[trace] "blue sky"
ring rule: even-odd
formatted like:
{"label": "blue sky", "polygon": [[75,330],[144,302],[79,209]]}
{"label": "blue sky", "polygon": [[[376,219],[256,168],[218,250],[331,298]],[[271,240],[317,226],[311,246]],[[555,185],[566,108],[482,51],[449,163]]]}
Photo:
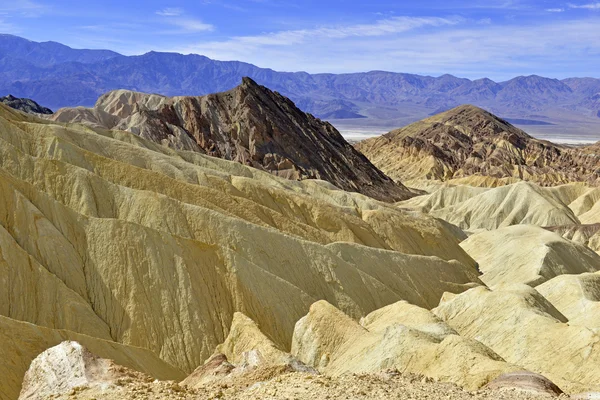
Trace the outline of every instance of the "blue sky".
{"label": "blue sky", "polygon": [[282,71],[332,72],[336,73],[381,70],[436,75],[447,73],[470,78],[488,77],[501,80],[520,75],[536,74],[559,78],[574,76],[600,76],[600,2],[581,0],[490,0],[486,1],[440,0],[401,1],[375,0],[368,1],[310,0],[293,2],[276,0],[206,0],[184,1],[134,0],[87,1],[73,0],[14,0],[0,3],[0,32],[15,34],[36,41],[54,40],[77,48],[108,48],[128,55],[144,53],[151,50],[202,54],[218,60],[239,60]]}

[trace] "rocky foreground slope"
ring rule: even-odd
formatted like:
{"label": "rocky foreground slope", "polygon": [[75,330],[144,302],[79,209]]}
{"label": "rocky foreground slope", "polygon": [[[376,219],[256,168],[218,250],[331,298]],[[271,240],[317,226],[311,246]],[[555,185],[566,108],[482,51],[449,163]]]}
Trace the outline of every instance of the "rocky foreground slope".
{"label": "rocky foreground slope", "polygon": [[463,398],[531,398],[542,395],[577,394],[599,391],[600,358],[597,310],[600,257],[588,248],[541,227],[512,225],[594,223],[597,216],[598,190],[579,183],[545,189],[527,181],[493,188],[441,186],[438,192],[390,205],[355,192],[346,192],[322,180],[289,180],[252,167],[195,152],[174,150],[126,131],[44,120],[0,105],[0,377],[0,399],[99,398],[316,398],[409,396]]}
{"label": "rocky foreground slope", "polygon": [[[156,377],[182,379],[205,361],[228,335],[235,312],[242,312],[262,326],[276,345],[289,349],[295,324],[315,301],[324,299],[356,318],[401,299],[426,308],[434,307],[445,292],[461,292],[479,283],[475,263],[459,245],[462,232],[442,221],[405,211],[356,193],[344,192],[321,180],[291,181],[236,163],[192,152],[178,152],[123,131],[110,131],[78,125],[66,126],[36,118],[0,105],[0,243],[2,258],[0,262],[0,313],[3,317],[0,398],[16,398],[22,378],[31,360],[43,350],[64,340],[76,340],[100,355]],[[118,354],[140,354],[119,359]]]}
{"label": "rocky foreground slope", "polygon": [[[110,400],[134,399],[139,398],[158,400],[187,399],[295,399],[378,399],[401,398],[467,400],[506,400],[547,399],[551,395],[562,393],[560,389],[542,376],[520,373],[508,374],[477,393],[468,392],[452,384],[437,382],[429,378],[412,374],[402,374],[392,369],[370,374],[357,374],[334,377],[311,372],[293,371],[282,366],[235,366],[226,361],[225,355],[217,355],[196,371],[198,373],[180,383],[154,380],[150,376],[137,372],[96,356],[76,342],[65,342],[46,351],[36,358],[27,374],[20,399],[38,399],[45,398],[90,400],[100,398]],[[193,379],[196,384],[200,378],[206,381],[196,388],[188,379]],[[515,392],[515,382],[522,389]]]}
{"label": "rocky foreground slope", "polygon": [[110,92],[99,98],[93,109],[78,108],[62,109],[52,116],[53,121],[86,123],[92,126],[129,131],[149,140],[181,150],[195,151],[212,156],[234,161],[290,179],[319,179],[327,181],[344,190],[357,192],[385,201],[398,201],[412,196],[401,183],[396,183],[376,168],[347,142],[333,126],[299,110],[292,101],[244,77],[242,84],[231,91],[200,97],[180,97],[170,98],[121,90]]}
{"label": "rocky foreground slope", "polygon": [[572,147],[535,139],[506,121],[478,107],[463,105],[376,138],[368,139],[357,144],[356,148],[364,154],[379,168],[389,176],[399,181],[437,180],[444,181],[476,175],[497,178],[514,178],[538,183],[545,186],[574,182],[585,182],[596,185],[600,182],[600,147],[596,145],[584,147]]}

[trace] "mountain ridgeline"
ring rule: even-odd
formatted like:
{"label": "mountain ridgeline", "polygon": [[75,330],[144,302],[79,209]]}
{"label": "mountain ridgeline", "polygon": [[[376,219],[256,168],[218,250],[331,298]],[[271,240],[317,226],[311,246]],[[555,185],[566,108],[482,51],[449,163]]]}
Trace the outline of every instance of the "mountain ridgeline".
{"label": "mountain ridgeline", "polygon": [[548,124],[555,115],[561,114],[593,121],[600,110],[598,99],[600,92],[600,80],[591,78],[551,79],[538,76],[520,76],[505,82],[495,82],[489,79],[470,80],[447,75],[436,77],[378,71],[350,74],[318,74],[278,72],[237,61],[215,61],[203,56],[152,52],[138,56],[123,56],[113,52],[96,50],[75,50],[53,42],[37,43],[9,35],[0,35],[0,92],[33,99],[54,109],[76,106],[92,106],[98,97],[109,91],[121,89],[172,96],[198,96],[233,89],[245,75],[290,98],[303,110],[322,118],[337,119],[369,117],[374,120],[394,119],[402,115],[414,121],[433,113],[444,111],[464,103],[476,104],[493,112],[512,118]]}
{"label": "mountain ridgeline", "polygon": [[40,114],[47,114],[45,115],[53,114],[53,111],[48,108],[41,106],[33,100],[24,98],[17,98],[11,95],[9,95],[4,97],[0,97],[0,102],[14,109],[22,111],[27,113]]}
{"label": "mountain ridgeline", "polygon": [[394,179],[406,181],[423,180],[447,181],[476,175],[494,178],[510,178],[536,182],[545,186],[575,182],[585,182],[596,185],[600,182],[600,148],[598,144],[578,147],[562,145],[536,139],[502,119],[478,107],[464,105],[377,137],[362,141],[355,146],[379,168]]}
{"label": "mountain ridgeline", "polygon": [[292,180],[319,179],[327,181],[346,191],[358,192],[380,200],[389,201],[403,200],[412,196],[406,187],[395,182],[373,166],[369,160],[351,146],[333,126],[299,110],[289,99],[258,84],[249,78],[244,78],[242,84],[230,91],[199,97],[180,97],[170,98],[120,90],[108,93],[99,99],[93,109],[79,108],[64,108],[50,118],[59,122],[80,122],[99,127],[126,130],[145,138],[181,150],[195,151],[254,167]]}

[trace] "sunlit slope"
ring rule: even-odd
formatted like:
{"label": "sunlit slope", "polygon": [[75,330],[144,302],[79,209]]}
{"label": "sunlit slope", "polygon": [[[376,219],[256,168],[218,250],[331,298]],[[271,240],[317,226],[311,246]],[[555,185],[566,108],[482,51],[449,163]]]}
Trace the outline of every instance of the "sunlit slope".
{"label": "sunlit slope", "polygon": [[464,338],[429,311],[404,302],[399,302],[375,311],[367,316],[360,324],[327,302],[321,301],[312,305],[308,314],[296,324],[292,348],[292,352],[299,360],[315,367],[326,374],[337,375],[352,373],[367,373],[390,369],[410,373],[421,374],[438,380],[456,383],[471,390],[477,389],[504,373],[521,370],[518,366],[509,364],[491,350],[475,340]]}
{"label": "sunlit slope", "polygon": [[490,348],[508,362],[542,374],[550,379],[565,391],[573,393],[598,390],[598,373],[600,353],[596,347],[600,339],[596,330],[577,324],[573,324],[536,290],[526,285],[504,286],[491,291],[483,287],[475,288],[441,303],[433,312],[462,336],[475,339]]}
{"label": "sunlit slope", "polygon": [[65,330],[56,330],[23,322],[0,316],[0,366],[0,399],[5,400],[18,399],[23,377],[33,359],[41,352],[66,340],[75,340],[84,345],[96,354],[114,360],[121,365],[146,373],[159,379],[168,380],[179,380],[186,374],[165,362],[149,350],[120,344],[106,340]]}
{"label": "sunlit slope", "polygon": [[52,329],[64,329],[150,350],[174,367],[189,373],[202,363],[226,337],[235,311],[242,312],[265,328],[265,334],[278,345],[289,349],[294,325],[315,301],[323,299],[356,318],[395,301],[408,300],[421,307],[434,308],[445,291],[460,292],[479,282],[474,261],[458,246],[458,231],[444,223],[418,213],[405,212],[358,194],[349,194],[321,181],[292,182],[242,165],[194,153],[177,152],[124,132],[94,130],[78,125],[62,125],[38,120],[0,106],[0,218],[3,262],[0,267],[3,302],[0,306],[1,315]]}
{"label": "sunlit slope", "polygon": [[278,93],[258,84],[249,78],[244,78],[239,86],[229,91],[198,97],[176,97],[172,98],[123,90],[115,90],[100,97],[92,109],[78,107],[59,110],[49,118],[55,121],[83,123],[89,126],[128,131],[148,140],[180,150],[188,150],[240,163],[292,180],[321,179],[348,191],[361,193],[384,201],[396,201],[414,196],[406,187],[386,176],[350,145],[332,125],[300,110],[292,101]]}
{"label": "sunlit slope", "polygon": [[502,119],[480,108],[470,105],[462,105],[455,108],[390,132],[379,137],[367,139],[357,144],[356,148],[368,157],[380,169],[391,178],[411,184],[417,181],[446,181],[474,176],[510,180],[514,179],[533,182],[546,186],[577,182],[587,182],[595,186],[599,184],[597,168],[600,158],[597,145],[573,147],[536,139]]}
{"label": "sunlit slope", "polygon": [[581,232],[582,224],[590,225],[600,223],[600,197],[598,189],[579,183],[575,183],[551,187],[542,187],[530,182],[519,182],[497,187],[486,187],[472,186],[467,182],[464,184],[440,185],[427,194],[397,204],[402,208],[411,209],[425,212],[454,224],[466,230],[493,229],[520,224],[530,224],[550,228],[571,238],[579,235],[577,242],[582,243],[588,241],[593,233],[588,226],[585,232]]}
{"label": "sunlit slope", "polygon": [[532,286],[537,286],[559,275],[595,272],[600,270],[600,256],[585,246],[566,239],[553,232],[532,225],[517,225],[490,231],[486,231],[472,235],[460,244],[479,264],[479,269],[483,274],[480,279],[489,287],[493,288],[500,285],[523,283]]}

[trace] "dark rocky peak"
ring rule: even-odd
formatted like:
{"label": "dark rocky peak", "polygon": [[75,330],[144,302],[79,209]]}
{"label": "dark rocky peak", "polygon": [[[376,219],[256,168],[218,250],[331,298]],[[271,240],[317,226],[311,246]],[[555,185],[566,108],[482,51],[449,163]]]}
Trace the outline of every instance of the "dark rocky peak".
{"label": "dark rocky peak", "polygon": [[358,192],[380,200],[395,201],[411,197],[411,193],[400,183],[396,183],[373,165],[367,158],[352,147],[332,125],[300,110],[290,99],[259,84],[245,76],[240,85],[231,90],[199,97],[177,97],[171,98],[121,90],[108,93],[100,98],[92,112],[79,109],[64,109],[59,111],[54,119],[63,122],[77,122],[92,118],[89,122],[108,128],[127,130],[153,141],[184,150],[198,151],[208,155],[234,161],[293,180],[316,179],[327,181],[343,190]]}
{"label": "dark rocky peak", "polygon": [[456,107],[446,112],[437,115],[432,118],[444,125],[459,127],[461,132],[470,137],[476,137],[483,138],[486,136],[495,136],[502,133],[511,136],[526,138],[531,138],[527,133],[514,126],[507,121],[479,107],[467,104]]}
{"label": "dark rocky peak", "polygon": [[10,94],[6,96],[1,98],[0,97],[0,102],[14,109],[28,113],[35,114],[53,114],[53,111],[48,108],[41,106],[33,100],[24,98],[17,98]]}

